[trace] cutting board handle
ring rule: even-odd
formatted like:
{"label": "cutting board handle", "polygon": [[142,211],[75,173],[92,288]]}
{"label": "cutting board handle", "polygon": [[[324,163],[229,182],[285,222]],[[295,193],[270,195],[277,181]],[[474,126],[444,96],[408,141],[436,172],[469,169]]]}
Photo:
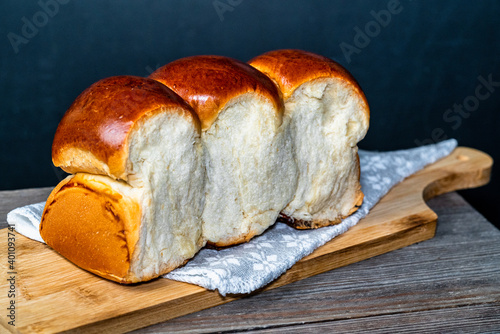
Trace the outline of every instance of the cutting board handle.
{"label": "cutting board handle", "polygon": [[[478,187],[486,184],[490,181],[493,159],[487,154],[478,150],[466,147],[457,147],[450,155],[416,173],[412,178],[421,185],[424,186],[422,193],[425,201],[441,194],[458,190]],[[422,177],[428,181],[421,180]]]}

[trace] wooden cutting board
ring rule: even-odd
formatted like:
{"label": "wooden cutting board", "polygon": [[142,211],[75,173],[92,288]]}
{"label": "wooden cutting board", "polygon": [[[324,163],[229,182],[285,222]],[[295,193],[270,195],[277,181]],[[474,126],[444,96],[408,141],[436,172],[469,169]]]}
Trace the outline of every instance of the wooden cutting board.
{"label": "wooden cutting board", "polygon": [[[217,293],[194,285],[163,279],[158,279],[145,283],[127,286],[105,280],[78,268],[60,256],[45,245],[16,234],[16,318],[15,327],[9,326],[5,311],[10,301],[6,292],[10,289],[6,277],[10,276],[5,253],[7,249],[7,228],[0,231],[0,248],[5,256],[0,263],[0,323],[0,329],[22,333],[49,333],[70,330],[81,330],[92,333],[120,333],[143,327],[238,299],[243,296],[223,297]],[[480,186],[488,183],[493,160],[487,155],[474,149],[459,147],[449,156],[415,174],[393,188],[371,211],[368,216],[347,232],[326,244],[296,264],[278,279],[262,290],[268,290],[346,265],[432,238],[436,228],[437,215],[427,207],[424,201],[437,195],[455,190]]]}

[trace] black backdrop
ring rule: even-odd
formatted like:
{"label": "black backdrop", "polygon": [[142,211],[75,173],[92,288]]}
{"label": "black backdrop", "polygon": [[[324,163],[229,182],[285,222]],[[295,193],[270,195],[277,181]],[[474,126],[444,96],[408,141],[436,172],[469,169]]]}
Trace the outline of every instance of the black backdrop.
{"label": "black backdrop", "polygon": [[[0,3],[1,23],[0,102],[2,106],[0,129],[1,154],[0,159],[0,190],[56,185],[61,175],[51,164],[50,150],[52,138],[60,118],[79,93],[95,81],[108,76],[127,74],[145,76],[158,67],[177,58],[200,54],[214,54],[230,56],[245,61],[268,50],[283,48],[299,48],[325,55],[344,65],[358,80],[365,92],[371,108],[371,127],[367,136],[360,144],[362,149],[379,150],[401,149],[454,137],[463,145],[486,151],[500,162],[498,126],[500,99],[500,31],[498,27],[500,1],[422,1],[412,0],[352,1],[244,0],[172,1],[46,0],[34,1],[4,0]],[[495,165],[492,182],[485,187],[460,193],[488,218],[498,225],[500,220],[500,205],[496,203],[499,186]]]}

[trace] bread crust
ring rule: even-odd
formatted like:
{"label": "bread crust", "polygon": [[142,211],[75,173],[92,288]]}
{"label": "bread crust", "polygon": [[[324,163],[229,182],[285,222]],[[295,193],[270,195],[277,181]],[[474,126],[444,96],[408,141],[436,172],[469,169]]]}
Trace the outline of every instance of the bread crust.
{"label": "bread crust", "polygon": [[199,120],[191,107],[176,94],[160,83],[150,79],[131,76],[117,76],[101,80],[93,84],[77,97],[60,122],[55,135],[52,148],[52,155],[53,163],[69,173],[85,172],[110,176],[117,179],[127,180],[126,165],[128,154],[128,137],[137,121],[144,117],[148,117],[165,110],[180,113],[193,121],[200,130]]}
{"label": "bread crust", "polygon": [[270,100],[276,107],[280,124],[283,116],[284,106],[280,92],[269,78],[247,64],[231,58],[220,56],[195,56],[184,58],[171,62],[152,73],[149,77],[163,83],[179,95],[191,105],[197,113],[202,125],[202,130],[207,130],[215,121],[219,113],[231,99],[245,93],[254,92]]}
{"label": "bread crust", "polygon": [[139,236],[139,232],[141,217],[141,208],[137,201],[115,190],[92,175],[83,173],[71,176],[60,182],[49,196],[44,209],[40,226],[40,233],[44,241],[52,248],[78,266],[95,274],[120,283],[134,283],[148,278],[137,278],[129,270]]}
{"label": "bread crust", "polygon": [[348,214],[344,216],[340,215],[333,219],[323,219],[303,220],[288,216],[281,212],[277,220],[277,221],[288,224],[290,226],[297,229],[314,229],[328,226],[332,225],[336,225],[342,222],[342,220],[346,218],[358,210],[361,206],[363,202],[364,195],[361,189],[357,189],[355,204],[351,209]]}
{"label": "bread crust", "polygon": [[346,69],[336,62],[326,57],[302,50],[290,49],[283,49],[268,52],[258,56],[249,61],[249,64],[257,69],[271,78],[280,89],[283,95],[285,101],[289,98],[298,87],[304,83],[318,78],[327,77],[340,79],[346,81],[363,100],[365,103],[364,111],[369,118],[369,110],[366,98],[361,88],[355,79]]}

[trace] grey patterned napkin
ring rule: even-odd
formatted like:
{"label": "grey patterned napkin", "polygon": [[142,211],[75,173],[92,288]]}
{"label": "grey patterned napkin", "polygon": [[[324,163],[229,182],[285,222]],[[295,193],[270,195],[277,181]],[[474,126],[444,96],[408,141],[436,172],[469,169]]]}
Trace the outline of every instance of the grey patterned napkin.
{"label": "grey patterned napkin", "polygon": [[[312,230],[296,230],[282,223],[277,223],[262,235],[255,238],[247,243],[221,250],[203,249],[183,267],[175,270],[164,276],[171,279],[196,284],[211,290],[218,290],[220,294],[243,294],[252,292],[265,286],[277,278],[298,261],[336,236],[345,232],[368,214],[369,210],[397,183],[426,166],[450,154],[457,145],[456,140],[451,139],[440,143],[406,150],[387,152],[377,152],[359,151],[361,168],[361,186],[365,195],[363,204],[357,212],[345,219],[339,225]],[[34,240],[41,241],[38,228],[44,203],[38,203],[13,210],[8,214],[7,219],[10,225],[15,225],[18,232]]]}

